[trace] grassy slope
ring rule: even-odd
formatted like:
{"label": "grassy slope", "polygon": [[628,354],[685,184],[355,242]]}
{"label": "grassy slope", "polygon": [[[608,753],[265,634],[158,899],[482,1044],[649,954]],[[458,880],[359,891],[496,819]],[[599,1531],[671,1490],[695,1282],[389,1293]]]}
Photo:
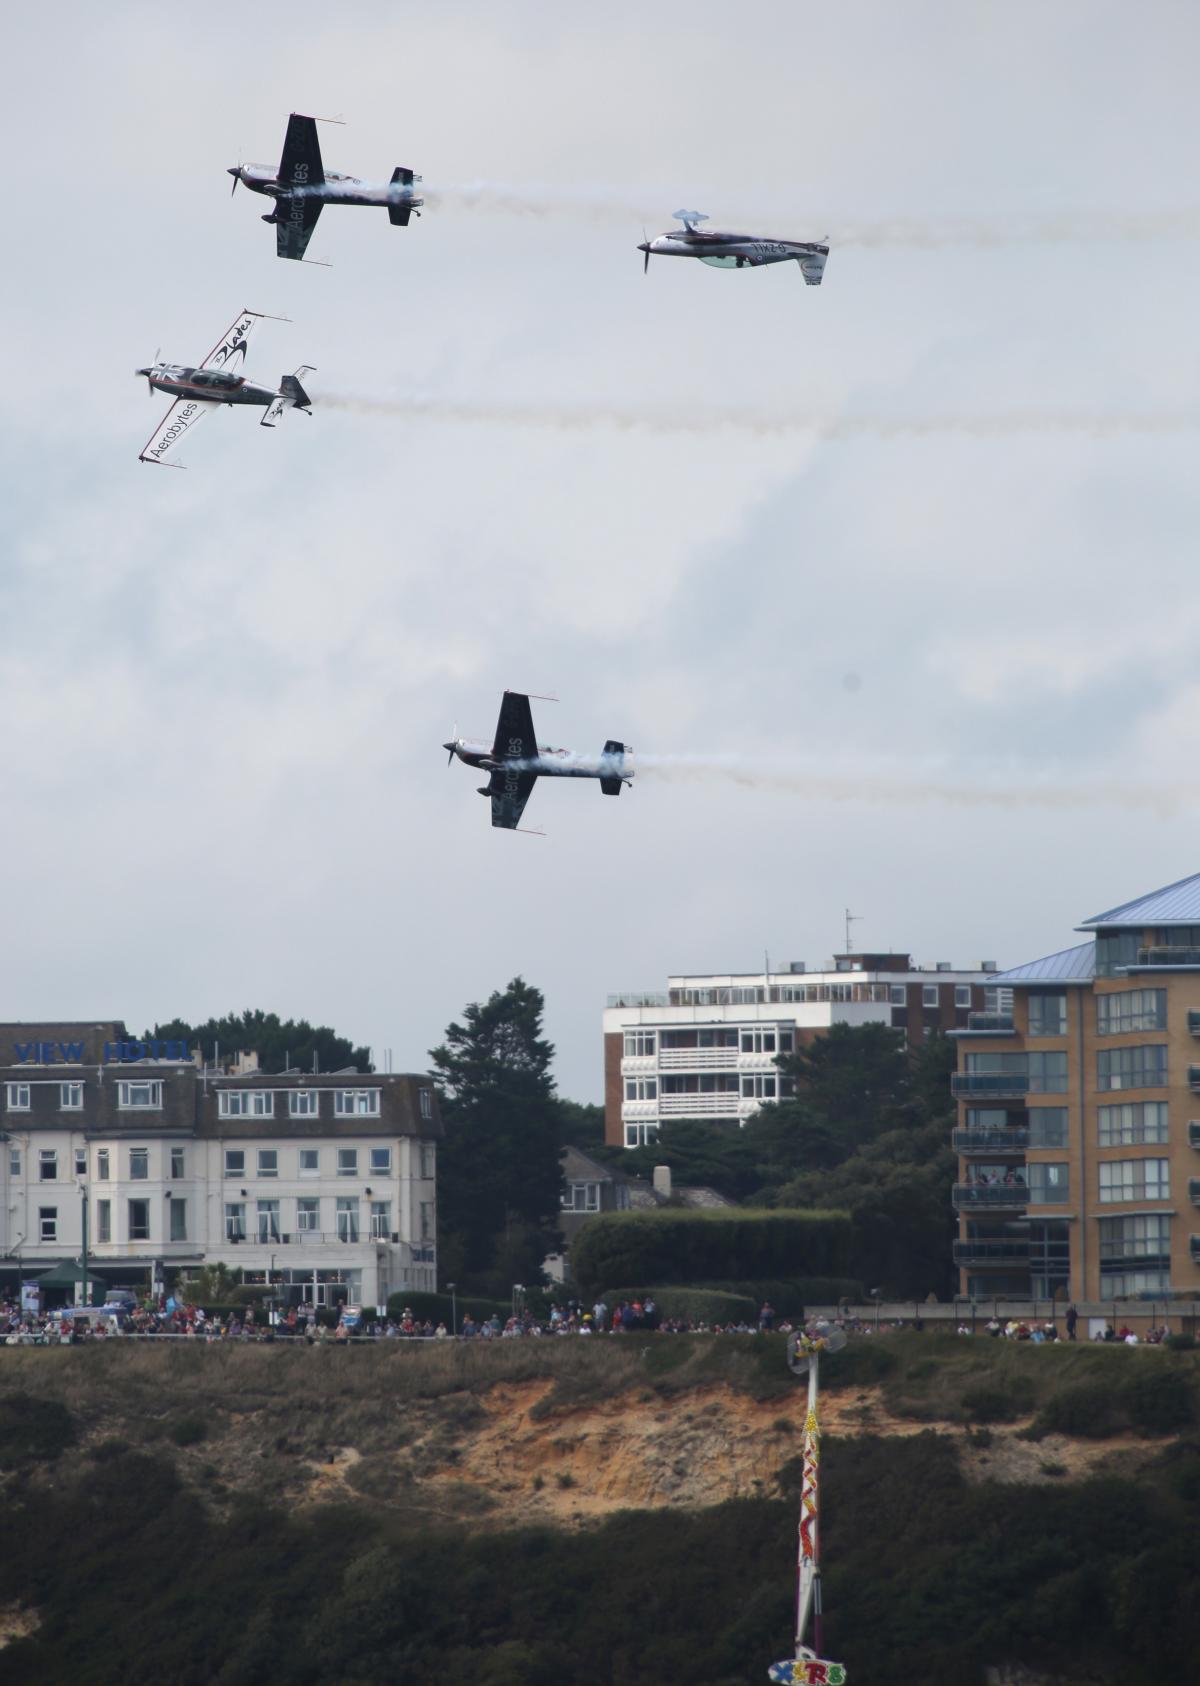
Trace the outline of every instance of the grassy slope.
{"label": "grassy slope", "polygon": [[[607,1342],[503,1342],[487,1348],[283,1351],[262,1348],[13,1350],[0,1354],[0,1446],[7,1531],[6,1596],[40,1610],[40,1632],[0,1652],[0,1682],[175,1682],[448,1680],[463,1672],[484,1686],[588,1678],[645,1686],[681,1678],[705,1686],[763,1679],[767,1662],[787,1652],[795,1521],[793,1440],[762,1448],[771,1496],[688,1511],[624,1512],[569,1535],[545,1526],[506,1530],[504,1493],[462,1492],[458,1515],[384,1479],[390,1454],[451,1463],[478,1428],[493,1385],[549,1387],[532,1411],[555,1436],[566,1414],[606,1402],[614,1414],[684,1411],[717,1386],[780,1411],[799,1402],[780,1339],[629,1338]],[[1060,1668],[1064,1681],[1121,1680],[1184,1680],[1200,1640],[1189,1584],[1198,1544],[1200,1355],[902,1336],[859,1342],[823,1367],[832,1410],[880,1388],[886,1409],[913,1422],[1016,1423],[1150,1436],[1136,1481],[1123,1473],[1129,1440],[1114,1442],[1113,1465],[1099,1480],[1001,1488],[964,1479],[955,1436],[825,1438],[828,1647],[860,1680],[890,1678],[974,1686],[985,1662],[1025,1659]],[[300,1463],[319,1464],[337,1446],[363,1452],[357,1496],[296,1509]]]}

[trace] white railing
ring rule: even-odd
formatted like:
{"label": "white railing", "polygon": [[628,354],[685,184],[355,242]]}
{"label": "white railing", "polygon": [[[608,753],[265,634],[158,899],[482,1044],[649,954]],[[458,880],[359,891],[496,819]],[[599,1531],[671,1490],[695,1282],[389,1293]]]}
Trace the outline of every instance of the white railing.
{"label": "white railing", "polygon": [[641,1101],[625,1101],[622,1105],[622,1119],[630,1121],[656,1120],[659,1110],[659,1104],[657,1100],[643,1100]]}
{"label": "white railing", "polygon": [[658,1069],[658,1059],[653,1055],[641,1055],[639,1056],[623,1056],[621,1063],[621,1071],[624,1076],[654,1075]]}
{"label": "white railing", "polygon": [[[696,1093],[661,1096],[658,1105],[659,1113],[663,1116],[691,1116],[714,1115],[737,1116],[741,1109],[742,1099],[736,1091],[718,1093]],[[748,1109],[753,1110],[757,1103],[747,1102]]]}
{"label": "white railing", "polygon": [[666,1071],[695,1070],[734,1070],[738,1061],[738,1049],[734,1046],[722,1048],[698,1048],[662,1049],[659,1055],[659,1069]]}

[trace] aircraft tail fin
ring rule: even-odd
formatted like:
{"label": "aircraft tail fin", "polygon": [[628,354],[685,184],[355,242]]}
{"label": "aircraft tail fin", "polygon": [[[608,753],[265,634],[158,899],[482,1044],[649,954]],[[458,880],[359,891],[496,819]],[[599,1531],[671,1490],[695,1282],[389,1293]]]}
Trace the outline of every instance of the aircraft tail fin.
{"label": "aircraft tail fin", "polygon": [[[413,197],[410,192],[389,202],[388,208],[390,222],[396,226],[407,226],[412,215],[420,215],[418,208],[424,201]],[[396,167],[391,178],[391,184],[410,189],[417,178],[412,169],[405,167]]]}
{"label": "aircraft tail fin", "polygon": [[[600,785],[602,793],[606,795],[618,796],[625,780],[622,776],[613,776],[600,778]],[[623,758],[626,751],[626,745],[616,740],[608,740],[605,744],[602,754],[605,759]]]}
{"label": "aircraft tail fin", "polygon": [[301,365],[296,374],[285,375],[281,378],[280,389],[282,396],[289,401],[292,407],[309,411],[311,407],[311,401],[300,382],[298,376],[311,370],[312,366]]}

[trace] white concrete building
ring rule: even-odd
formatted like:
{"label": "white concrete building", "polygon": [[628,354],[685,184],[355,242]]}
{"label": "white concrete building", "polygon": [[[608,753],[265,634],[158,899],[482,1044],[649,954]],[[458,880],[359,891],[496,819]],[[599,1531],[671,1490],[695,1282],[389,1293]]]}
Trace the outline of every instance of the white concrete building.
{"label": "white concrete building", "polygon": [[686,1119],[740,1125],[764,1103],[788,1097],[787,1080],[779,1074],[775,1059],[828,1031],[833,1024],[885,1023],[904,1032],[912,1046],[934,1032],[966,1027],[968,1012],[985,1010],[991,1003],[996,964],[988,961],[973,969],[957,969],[948,961],[921,968],[903,953],[849,953],[835,956],[830,967],[814,970],[797,961],[782,973],[671,976],[666,992],[613,995],[604,1014],[606,1142],[632,1149],[655,1139],[663,1122]]}
{"label": "white concrete building", "polygon": [[436,1287],[436,1143],[441,1131],[433,1083],[425,1076],[357,1072],[220,1075],[200,1069],[183,1045],[132,1042],[118,1022],[98,1025],[0,1026],[2,1101],[0,1116],[0,1271],[7,1286],[81,1254],[86,1203],[90,1267],[113,1286],[149,1286],[218,1262],[242,1270],[245,1281],[277,1284],[283,1300],[383,1304],[390,1292]]}

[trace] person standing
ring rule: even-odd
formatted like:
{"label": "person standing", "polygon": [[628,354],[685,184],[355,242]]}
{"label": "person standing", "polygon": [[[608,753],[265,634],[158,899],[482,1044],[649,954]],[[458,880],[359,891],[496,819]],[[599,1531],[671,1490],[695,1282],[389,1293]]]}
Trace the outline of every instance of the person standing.
{"label": "person standing", "polygon": [[1072,1303],[1068,1307],[1066,1314],[1067,1339],[1073,1343],[1076,1339],[1076,1330],[1078,1315],[1076,1306]]}

